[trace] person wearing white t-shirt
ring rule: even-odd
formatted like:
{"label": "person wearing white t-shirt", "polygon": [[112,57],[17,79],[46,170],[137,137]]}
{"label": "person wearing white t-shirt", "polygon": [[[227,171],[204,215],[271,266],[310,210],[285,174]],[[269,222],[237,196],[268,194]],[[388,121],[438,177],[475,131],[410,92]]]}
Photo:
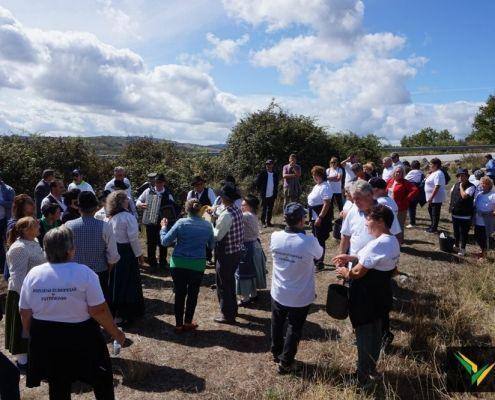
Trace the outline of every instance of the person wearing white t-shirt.
{"label": "person wearing white t-shirt", "polygon": [[450,197],[451,197],[449,211],[451,212],[452,216],[453,229],[455,241],[454,249],[458,251],[458,256],[464,256],[466,252],[466,246],[474,209],[474,199],[476,192],[476,187],[468,181],[468,170],[466,169],[459,168],[456,175],[457,181],[451,190]]}
{"label": "person wearing white t-shirt", "polygon": [[69,191],[73,189],[78,189],[82,192],[87,191],[94,193],[94,191],[91,185],[85,181],[84,182],[84,177],[79,169],[75,169],[72,173],[73,178],[73,182],[69,184],[68,188],[68,192]]}
{"label": "person wearing white t-shirt", "polygon": [[[341,232],[340,253],[344,253],[352,255],[356,255],[367,243],[373,239],[366,227],[366,217],[376,203],[373,197],[373,191],[371,186],[368,182],[362,181],[357,181],[351,188],[354,203],[343,222]],[[400,233],[400,227],[394,217],[391,229],[393,235]]]}
{"label": "person wearing white t-shirt", "polygon": [[50,398],[70,398],[72,381],[81,380],[93,386],[96,398],[114,398],[112,367],[105,340],[100,329],[100,325],[118,342],[123,346],[125,339],[125,334],[117,328],[104,298],[97,275],[87,266],[71,262],[75,252],[72,234],[67,227],[63,226],[49,231],[44,238],[44,248],[48,262],[32,268],[25,278],[21,289],[19,305],[24,335],[29,335],[29,355],[30,359],[27,372],[27,387],[39,386],[42,380],[47,380],[49,385]]}
{"label": "person wearing white t-shirt", "polygon": [[[338,266],[337,271],[338,276],[350,281],[349,294],[349,313],[350,319],[356,333],[356,342],[358,351],[357,370],[359,384],[365,384],[376,375],[376,364],[378,360],[382,344],[389,345],[393,339],[393,335],[389,331],[389,315],[392,305],[392,298],[391,279],[395,272],[400,255],[400,246],[397,240],[390,232],[394,217],[392,212],[387,206],[377,205],[370,210],[366,220],[367,230],[372,239],[355,255],[341,254],[333,258],[333,262]],[[346,268],[347,263],[358,263],[350,269]]]}
{"label": "person wearing white t-shirt", "polygon": [[385,157],[382,162],[383,164],[382,179],[386,181],[386,182],[391,178],[393,174],[394,168],[391,157]]}
{"label": "person wearing white t-shirt", "polygon": [[392,227],[394,232],[398,231],[397,238],[402,245],[403,240],[402,231],[398,217],[398,213],[399,209],[397,204],[395,200],[388,195],[387,184],[383,179],[376,177],[378,178],[372,178],[369,183],[373,189],[373,196],[376,202],[379,204],[385,205],[391,209],[394,215],[394,218]]}
{"label": "person wearing white t-shirt", "polygon": [[341,212],[343,208],[342,185],[342,180],[343,172],[339,166],[338,158],[332,157],[329,164],[329,168],[326,170],[327,180],[333,193],[331,208],[336,204],[338,208],[339,212]]}
{"label": "person wearing white t-shirt", "polygon": [[398,166],[404,167],[404,163],[400,160],[399,155],[397,152],[395,152],[390,155],[390,156],[392,163],[393,168],[397,167]]}
{"label": "person wearing white t-shirt", "polygon": [[352,171],[352,167],[356,162],[357,164],[358,160],[355,154],[351,154],[349,157],[341,162],[341,167],[344,169],[345,173],[345,185],[349,184],[355,180],[356,176],[354,172]]}
{"label": "person wearing white t-shirt", "polygon": [[478,245],[480,246],[481,252],[478,256],[480,260],[484,260],[486,256],[486,252],[490,246],[490,239],[492,234],[495,230],[495,192],[492,191],[493,187],[493,181],[487,176],[483,176],[480,181],[481,192],[477,193],[474,201],[475,215],[474,221],[475,235]]}
{"label": "person wearing white t-shirt", "polygon": [[287,226],[285,230],[274,232],[271,237],[270,248],[273,260],[271,294],[271,308],[272,312],[271,323],[271,350],[275,362],[279,363],[278,369],[280,373],[289,373],[294,369],[297,350],[298,345],[310,306],[316,297],[315,286],[315,270],[314,261],[322,257],[323,250],[314,236],[307,236],[304,231],[306,211],[303,206],[297,203],[289,203],[284,210],[284,216]]}
{"label": "person wearing white t-shirt", "polygon": [[325,243],[329,237],[332,226],[332,220],[331,203],[333,193],[328,182],[325,180],[325,169],[320,166],[314,166],[311,171],[311,172],[315,185],[308,196],[308,204],[310,212],[310,218],[313,234],[317,238],[319,243],[322,247],[324,249],[322,257],[316,261],[317,268],[321,271],[324,267]]}
{"label": "person wearing white t-shirt", "polygon": [[446,196],[445,185],[446,185],[445,176],[441,168],[441,160],[434,158],[430,162],[430,173],[425,180],[424,188],[425,192],[426,200],[428,204],[428,210],[430,217],[431,223],[430,227],[426,229],[426,232],[431,233],[438,233],[438,226],[440,218],[441,208]]}

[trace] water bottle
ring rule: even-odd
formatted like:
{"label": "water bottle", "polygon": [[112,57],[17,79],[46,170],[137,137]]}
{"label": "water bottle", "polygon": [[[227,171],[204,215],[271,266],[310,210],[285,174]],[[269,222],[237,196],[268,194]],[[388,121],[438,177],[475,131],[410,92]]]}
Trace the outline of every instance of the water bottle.
{"label": "water bottle", "polygon": [[119,355],[121,350],[121,346],[116,339],[115,341],[114,339],[113,346],[113,355],[115,356]]}

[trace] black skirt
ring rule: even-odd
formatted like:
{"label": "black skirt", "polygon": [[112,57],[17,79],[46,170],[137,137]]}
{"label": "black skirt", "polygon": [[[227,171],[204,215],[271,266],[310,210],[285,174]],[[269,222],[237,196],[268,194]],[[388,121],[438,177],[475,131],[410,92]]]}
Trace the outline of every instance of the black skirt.
{"label": "black skirt", "polygon": [[144,301],[138,261],[134,254],[131,245],[127,243],[125,244],[117,243],[118,251],[121,258],[111,271],[110,278],[110,289],[112,308],[113,313],[126,320],[132,320],[144,314]]}
{"label": "black skirt", "polygon": [[28,347],[28,340],[22,338],[22,330],[23,330],[18,306],[19,302],[19,294],[13,290],[9,290],[7,294],[5,309],[5,347],[12,355],[27,353]]}
{"label": "black skirt", "polygon": [[65,323],[37,320],[33,318],[30,331],[28,366],[26,381],[26,387],[38,387],[42,380],[72,382],[81,381],[91,385],[101,380],[101,376],[112,374],[112,368],[109,353],[103,336],[97,323],[92,319],[79,323]]}

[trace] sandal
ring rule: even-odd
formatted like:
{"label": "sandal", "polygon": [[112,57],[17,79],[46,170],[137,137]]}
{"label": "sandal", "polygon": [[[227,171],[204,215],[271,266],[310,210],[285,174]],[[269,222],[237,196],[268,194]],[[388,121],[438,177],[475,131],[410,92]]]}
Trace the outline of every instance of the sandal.
{"label": "sandal", "polygon": [[184,329],[184,331],[193,331],[197,329],[198,328],[198,324],[194,322],[190,322],[192,323],[185,323],[183,327]]}

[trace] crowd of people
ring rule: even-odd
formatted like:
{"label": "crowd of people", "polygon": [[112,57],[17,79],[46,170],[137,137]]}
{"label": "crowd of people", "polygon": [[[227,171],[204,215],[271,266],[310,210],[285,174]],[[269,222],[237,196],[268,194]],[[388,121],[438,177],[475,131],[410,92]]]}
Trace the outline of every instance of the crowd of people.
{"label": "crowd of people", "polygon": [[[341,242],[332,262],[349,293],[349,316],[355,331],[358,356],[356,378],[362,385],[374,380],[379,352],[393,341],[389,318],[392,302],[391,279],[395,275],[406,230],[416,228],[416,207],[427,205],[430,218],[428,233],[438,233],[441,209],[448,196],[446,187],[451,177],[438,158],[433,158],[423,170],[419,161],[405,162],[395,153],[383,159],[381,171],[371,162],[361,164],[354,153],[342,161],[332,157],[328,168],[316,165],[309,170],[314,185],[306,192],[302,181],[303,171],[292,153],[280,176],[273,160],[269,159],[255,181],[256,193],[243,194],[233,176],[226,176],[218,191],[208,186],[202,176],[193,176],[184,207],[180,207],[163,173],[149,173],[147,182],[133,192],[124,167],[116,167],[112,178],[101,192],[95,191],[79,169],[73,170],[71,183],[66,187],[53,170],[44,170],[32,198],[26,194],[15,195],[15,190],[0,179],[0,266],[8,283],[5,311],[5,347],[16,359],[15,367],[5,356],[0,357],[9,385],[0,382],[0,398],[19,399],[18,372],[27,373],[27,387],[39,386],[42,379],[48,382],[51,399],[70,399],[71,383],[78,380],[92,385],[97,399],[114,399],[111,364],[103,332],[123,346],[125,339],[125,329],[137,323],[145,312],[141,275],[142,267],[151,273],[170,272],[174,290],[175,333],[179,334],[198,329],[194,316],[203,275],[207,267],[215,267],[219,313],[214,322],[235,325],[239,307],[256,304],[259,290],[267,289],[267,259],[260,240],[260,229],[273,227],[272,220],[278,197],[282,197],[285,229],[272,232],[268,251],[272,258],[271,301],[271,352],[281,374],[298,369],[295,357],[308,311],[315,298],[315,271],[325,269],[326,245],[332,231]],[[495,226],[494,160],[488,154],[486,167],[471,172],[460,167],[449,193],[455,248],[459,256],[465,256],[469,232],[472,225],[480,250],[479,259],[485,258]],[[146,260],[140,234],[142,225],[146,235]],[[308,222],[313,235],[305,235]],[[280,183],[284,192],[279,196]]]}

